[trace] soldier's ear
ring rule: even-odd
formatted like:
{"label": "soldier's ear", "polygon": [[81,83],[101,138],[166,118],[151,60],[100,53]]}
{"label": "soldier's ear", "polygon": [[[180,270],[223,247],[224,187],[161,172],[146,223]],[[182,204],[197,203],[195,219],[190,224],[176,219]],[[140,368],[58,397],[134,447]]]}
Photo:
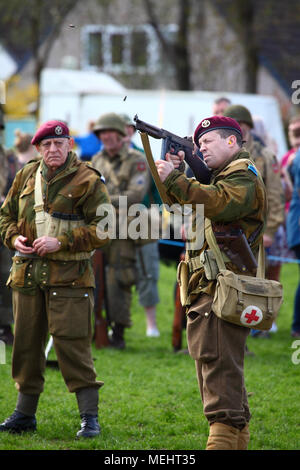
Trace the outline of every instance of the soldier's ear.
{"label": "soldier's ear", "polygon": [[235,136],[231,135],[233,136],[229,136],[228,141],[228,145],[230,145],[230,146],[236,143],[236,139]]}
{"label": "soldier's ear", "polygon": [[71,150],[74,146],[74,138],[70,137],[72,138],[69,138],[69,147]]}

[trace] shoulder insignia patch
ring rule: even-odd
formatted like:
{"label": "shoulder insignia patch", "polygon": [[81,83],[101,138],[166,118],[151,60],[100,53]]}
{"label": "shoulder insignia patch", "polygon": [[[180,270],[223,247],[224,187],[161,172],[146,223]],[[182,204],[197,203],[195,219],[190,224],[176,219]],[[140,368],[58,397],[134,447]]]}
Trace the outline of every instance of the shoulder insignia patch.
{"label": "shoulder insignia patch", "polygon": [[258,175],[257,170],[254,165],[249,164],[248,166],[248,170],[252,171],[256,176]]}
{"label": "shoulder insignia patch", "polygon": [[146,166],[145,162],[137,162],[137,170],[141,172],[145,171],[146,170]]}

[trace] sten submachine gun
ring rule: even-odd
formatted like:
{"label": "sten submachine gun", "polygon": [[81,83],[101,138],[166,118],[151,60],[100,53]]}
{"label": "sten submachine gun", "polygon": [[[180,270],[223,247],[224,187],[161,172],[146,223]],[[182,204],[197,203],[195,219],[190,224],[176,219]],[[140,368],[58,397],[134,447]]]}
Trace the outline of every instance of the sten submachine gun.
{"label": "sten submachine gun", "polygon": [[136,129],[141,132],[145,133],[156,139],[162,139],[161,159],[165,160],[165,154],[170,153],[177,154],[180,150],[184,151],[185,155],[184,159],[193,172],[196,179],[203,184],[210,184],[211,172],[203,160],[201,155],[194,153],[194,144],[188,137],[182,138],[164,129],[154,126],[139,119],[136,114],[134,118]]}

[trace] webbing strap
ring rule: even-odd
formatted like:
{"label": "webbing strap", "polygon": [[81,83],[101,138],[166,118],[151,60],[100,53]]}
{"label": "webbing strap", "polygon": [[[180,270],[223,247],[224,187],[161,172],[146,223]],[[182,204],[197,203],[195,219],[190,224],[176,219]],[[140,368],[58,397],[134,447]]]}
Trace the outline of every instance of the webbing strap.
{"label": "webbing strap", "polygon": [[45,233],[45,228],[46,216],[45,216],[43,200],[42,193],[42,181],[41,174],[42,166],[42,162],[41,162],[37,170],[35,178],[35,203],[34,207],[35,213],[35,217],[37,236],[38,238],[44,235]]}

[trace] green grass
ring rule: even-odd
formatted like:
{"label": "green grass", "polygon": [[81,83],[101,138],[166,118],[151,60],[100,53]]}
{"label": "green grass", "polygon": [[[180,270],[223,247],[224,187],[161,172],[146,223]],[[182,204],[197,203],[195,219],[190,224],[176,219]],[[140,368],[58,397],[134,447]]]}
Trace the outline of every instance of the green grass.
{"label": "green grass", "polygon": [[[41,397],[37,414],[38,431],[33,434],[18,436],[0,433],[0,449],[49,450],[85,449],[122,450],[189,450],[204,449],[207,440],[208,426],[203,414],[193,361],[189,356],[173,352],[171,341],[173,314],[173,291],[176,274],[175,267],[162,264],[159,284],[161,301],[158,307],[158,323],[161,334],[160,338],[146,338],[145,333],[145,315],[134,294],[132,309],[133,327],[125,332],[127,348],[123,351],[107,349],[93,350],[98,378],[106,383],[100,392],[99,420],[102,428],[101,436],[90,440],[78,440],[74,438],[80,425],[75,396],[68,392],[59,371],[47,367],[45,389]],[[293,340],[290,335],[294,295],[298,279],[298,269],[296,265],[285,265],[282,269],[282,280],[284,287],[285,299],[278,318],[278,332],[269,339],[249,338],[248,347],[256,356],[247,356],[245,362],[246,387],[250,394],[249,401],[252,414],[250,450],[291,450],[299,448],[300,421],[299,416],[300,365],[294,365],[291,361]],[[0,365],[0,422],[14,410],[17,394],[11,375],[11,347],[6,348],[6,364]],[[183,347],[187,343],[184,334]],[[55,358],[53,351],[50,358]]]}

